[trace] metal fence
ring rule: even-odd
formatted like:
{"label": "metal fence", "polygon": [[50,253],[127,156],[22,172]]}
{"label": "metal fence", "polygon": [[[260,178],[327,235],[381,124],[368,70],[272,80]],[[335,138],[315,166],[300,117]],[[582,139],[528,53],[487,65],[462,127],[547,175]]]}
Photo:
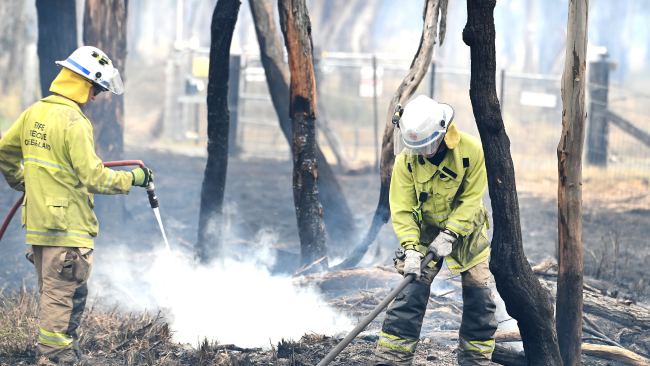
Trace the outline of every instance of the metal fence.
{"label": "metal fence", "polygon": [[[317,61],[317,73],[319,102],[317,120],[319,142],[330,162],[339,157],[345,169],[373,166],[379,157],[380,143],[388,113],[387,109],[392,95],[408,70],[411,60],[361,54],[323,53]],[[502,70],[497,73],[497,90],[515,164],[519,167],[536,169],[557,167],[556,150],[560,136],[562,109],[560,75],[543,75],[516,73]],[[260,157],[290,159],[289,147],[280,130],[267,88],[264,71],[257,55],[242,55],[239,62],[238,92],[231,106],[236,115],[236,131],[233,140],[241,157],[246,158]],[[469,98],[469,70],[433,65],[417,91],[452,105],[456,113],[455,121],[461,129],[478,136]],[[608,148],[605,152],[608,171],[650,174],[650,148],[640,140],[616,126],[608,126]],[[632,122],[641,131],[650,131],[647,103],[650,95],[634,92],[617,85],[595,85],[609,90],[609,103],[607,108]],[[175,134],[182,136],[193,136],[199,141],[204,139],[204,121],[185,122],[181,125],[191,130]],[[199,98],[182,95],[175,100],[196,104],[195,108],[182,107],[181,111],[196,110],[189,117],[204,116],[204,96]],[[595,84],[590,83],[587,88],[593,91]]]}

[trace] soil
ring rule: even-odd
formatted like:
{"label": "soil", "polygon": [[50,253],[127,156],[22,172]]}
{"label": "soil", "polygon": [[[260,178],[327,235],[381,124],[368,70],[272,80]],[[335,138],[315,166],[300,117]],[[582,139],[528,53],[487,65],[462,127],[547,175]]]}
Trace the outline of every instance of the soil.
{"label": "soil", "polygon": [[[650,302],[650,248],[648,238],[650,234],[650,199],[647,179],[635,178],[612,186],[593,178],[585,184],[598,189],[585,190],[583,236],[585,248],[585,269],[587,274],[605,280],[614,295],[638,302]],[[299,248],[291,185],[291,161],[270,159],[233,159],[229,161],[225,213],[230,230],[237,233],[241,243],[254,242],[260,230],[273,230],[279,238],[277,248],[282,255],[274,271],[291,273],[297,269]],[[156,173],[156,187],[168,236],[172,244],[191,248],[196,239],[200,190],[205,162],[203,147],[159,145],[145,149],[131,148],[124,154],[125,158],[143,159]],[[313,365],[336,343],[333,339],[317,335],[308,335],[297,341],[287,341],[274,346],[271,350],[244,350],[221,348],[208,344],[196,351],[177,344],[167,353],[170,364],[261,365]],[[539,262],[555,254],[557,225],[555,195],[557,184],[551,179],[523,176],[518,178],[522,229],[525,249],[530,262]],[[454,342],[435,340],[435,331],[459,329],[461,303],[458,277],[445,281],[450,274],[443,272],[434,283],[432,299],[423,330],[416,365],[449,365],[455,363]],[[126,222],[120,225],[110,217],[100,217],[102,231],[96,243],[96,266],[111,266],[101,261],[102,253],[118,243],[128,245],[135,253],[151,251],[158,242],[159,231],[150,211],[144,192],[135,191],[124,199],[126,206]],[[391,280],[380,286],[321,287],[329,302],[358,318],[368,313],[389,287],[400,279],[391,269],[393,252],[396,248],[396,239],[389,225],[385,225],[377,240],[361,263],[362,267],[379,266],[389,273]],[[0,258],[0,279],[6,288],[34,287],[35,281],[32,267],[23,257],[23,233],[16,217],[2,242],[5,253]],[[340,174],[339,179],[356,219],[360,237],[367,227],[376,203],[379,185],[378,173],[366,171],[353,174]],[[381,316],[343,354],[333,365],[364,365],[369,363]],[[0,184],[0,206],[7,208],[20,196]],[[512,326],[513,321],[503,314],[500,327]],[[101,197],[96,204],[101,208]],[[599,364],[592,360],[587,364]]]}

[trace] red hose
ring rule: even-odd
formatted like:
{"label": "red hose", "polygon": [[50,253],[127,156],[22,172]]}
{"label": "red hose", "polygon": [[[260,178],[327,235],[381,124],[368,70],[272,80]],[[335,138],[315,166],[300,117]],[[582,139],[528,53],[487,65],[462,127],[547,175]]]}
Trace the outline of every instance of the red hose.
{"label": "red hose", "polygon": [[[13,205],[8,213],[5,217],[1,227],[0,228],[0,239],[1,241],[9,224],[13,218],[18,209],[22,204],[24,197],[24,193],[18,201]],[[102,163],[106,167],[133,166],[138,166],[144,169],[145,165],[142,160],[122,160],[118,161],[112,161]]]}
{"label": "red hose", "polygon": [[138,166],[144,169],[145,165],[142,160],[121,160],[119,161],[113,161],[105,162],[103,163],[105,167],[109,167],[109,168],[113,167],[124,166]]}
{"label": "red hose", "polygon": [[1,240],[8,226],[18,209],[22,204],[24,197],[24,193],[18,201],[12,206],[10,210],[4,219],[4,220],[1,227],[0,228],[0,240]]}

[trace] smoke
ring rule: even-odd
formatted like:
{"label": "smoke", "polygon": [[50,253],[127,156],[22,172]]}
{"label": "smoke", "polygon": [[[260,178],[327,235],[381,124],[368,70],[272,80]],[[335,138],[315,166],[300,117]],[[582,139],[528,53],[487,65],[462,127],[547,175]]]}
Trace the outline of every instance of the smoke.
{"label": "smoke", "polygon": [[274,264],[275,254],[271,244],[278,238],[273,232],[261,231],[258,235],[256,248],[246,248],[243,244],[241,252],[236,249],[224,258],[207,265],[200,265],[190,254],[177,249],[168,252],[161,243],[160,248],[152,253],[136,254],[125,247],[117,249],[113,248],[110,253],[96,253],[97,265],[90,289],[102,300],[116,301],[120,306],[129,310],[162,310],[170,321],[175,341],[195,345],[204,338],[224,344],[234,344],[244,347],[266,347],[282,339],[298,339],[306,333],[335,334],[351,329],[351,320],[329,306],[316,288],[295,285],[292,277],[271,275],[269,268]]}

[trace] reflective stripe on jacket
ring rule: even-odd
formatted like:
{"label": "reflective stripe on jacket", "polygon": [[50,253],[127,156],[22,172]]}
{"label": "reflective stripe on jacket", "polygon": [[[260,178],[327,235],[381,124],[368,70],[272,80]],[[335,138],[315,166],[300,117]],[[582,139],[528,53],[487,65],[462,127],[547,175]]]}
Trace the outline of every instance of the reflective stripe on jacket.
{"label": "reflective stripe on jacket", "polygon": [[[405,247],[412,247],[424,252],[426,247],[439,231],[446,228],[458,234],[459,238],[454,245],[451,255],[446,258],[449,269],[455,273],[463,272],[486,259],[490,254],[489,241],[487,237],[488,215],[483,204],[483,196],[487,187],[487,178],[482,147],[479,140],[465,133],[453,131],[456,138],[451,141],[445,139],[448,149],[443,159],[437,167],[429,161],[407,153],[402,153],[397,156],[394,164],[390,188],[390,204],[392,223],[400,244]],[[422,229],[415,218],[420,205],[418,199],[423,191],[429,194],[421,209]]]}
{"label": "reflective stripe on jacket", "polygon": [[23,204],[22,222],[26,229],[26,243],[32,245],[46,245],[93,248],[94,240],[98,233],[98,221],[93,211],[94,203],[93,193],[108,194],[129,193],[133,176],[129,172],[106,169],[94,150],[93,126],[75,102],[54,94],[37,102],[23,113],[0,141],[0,170],[12,187],[18,187],[24,180],[26,195]]}

